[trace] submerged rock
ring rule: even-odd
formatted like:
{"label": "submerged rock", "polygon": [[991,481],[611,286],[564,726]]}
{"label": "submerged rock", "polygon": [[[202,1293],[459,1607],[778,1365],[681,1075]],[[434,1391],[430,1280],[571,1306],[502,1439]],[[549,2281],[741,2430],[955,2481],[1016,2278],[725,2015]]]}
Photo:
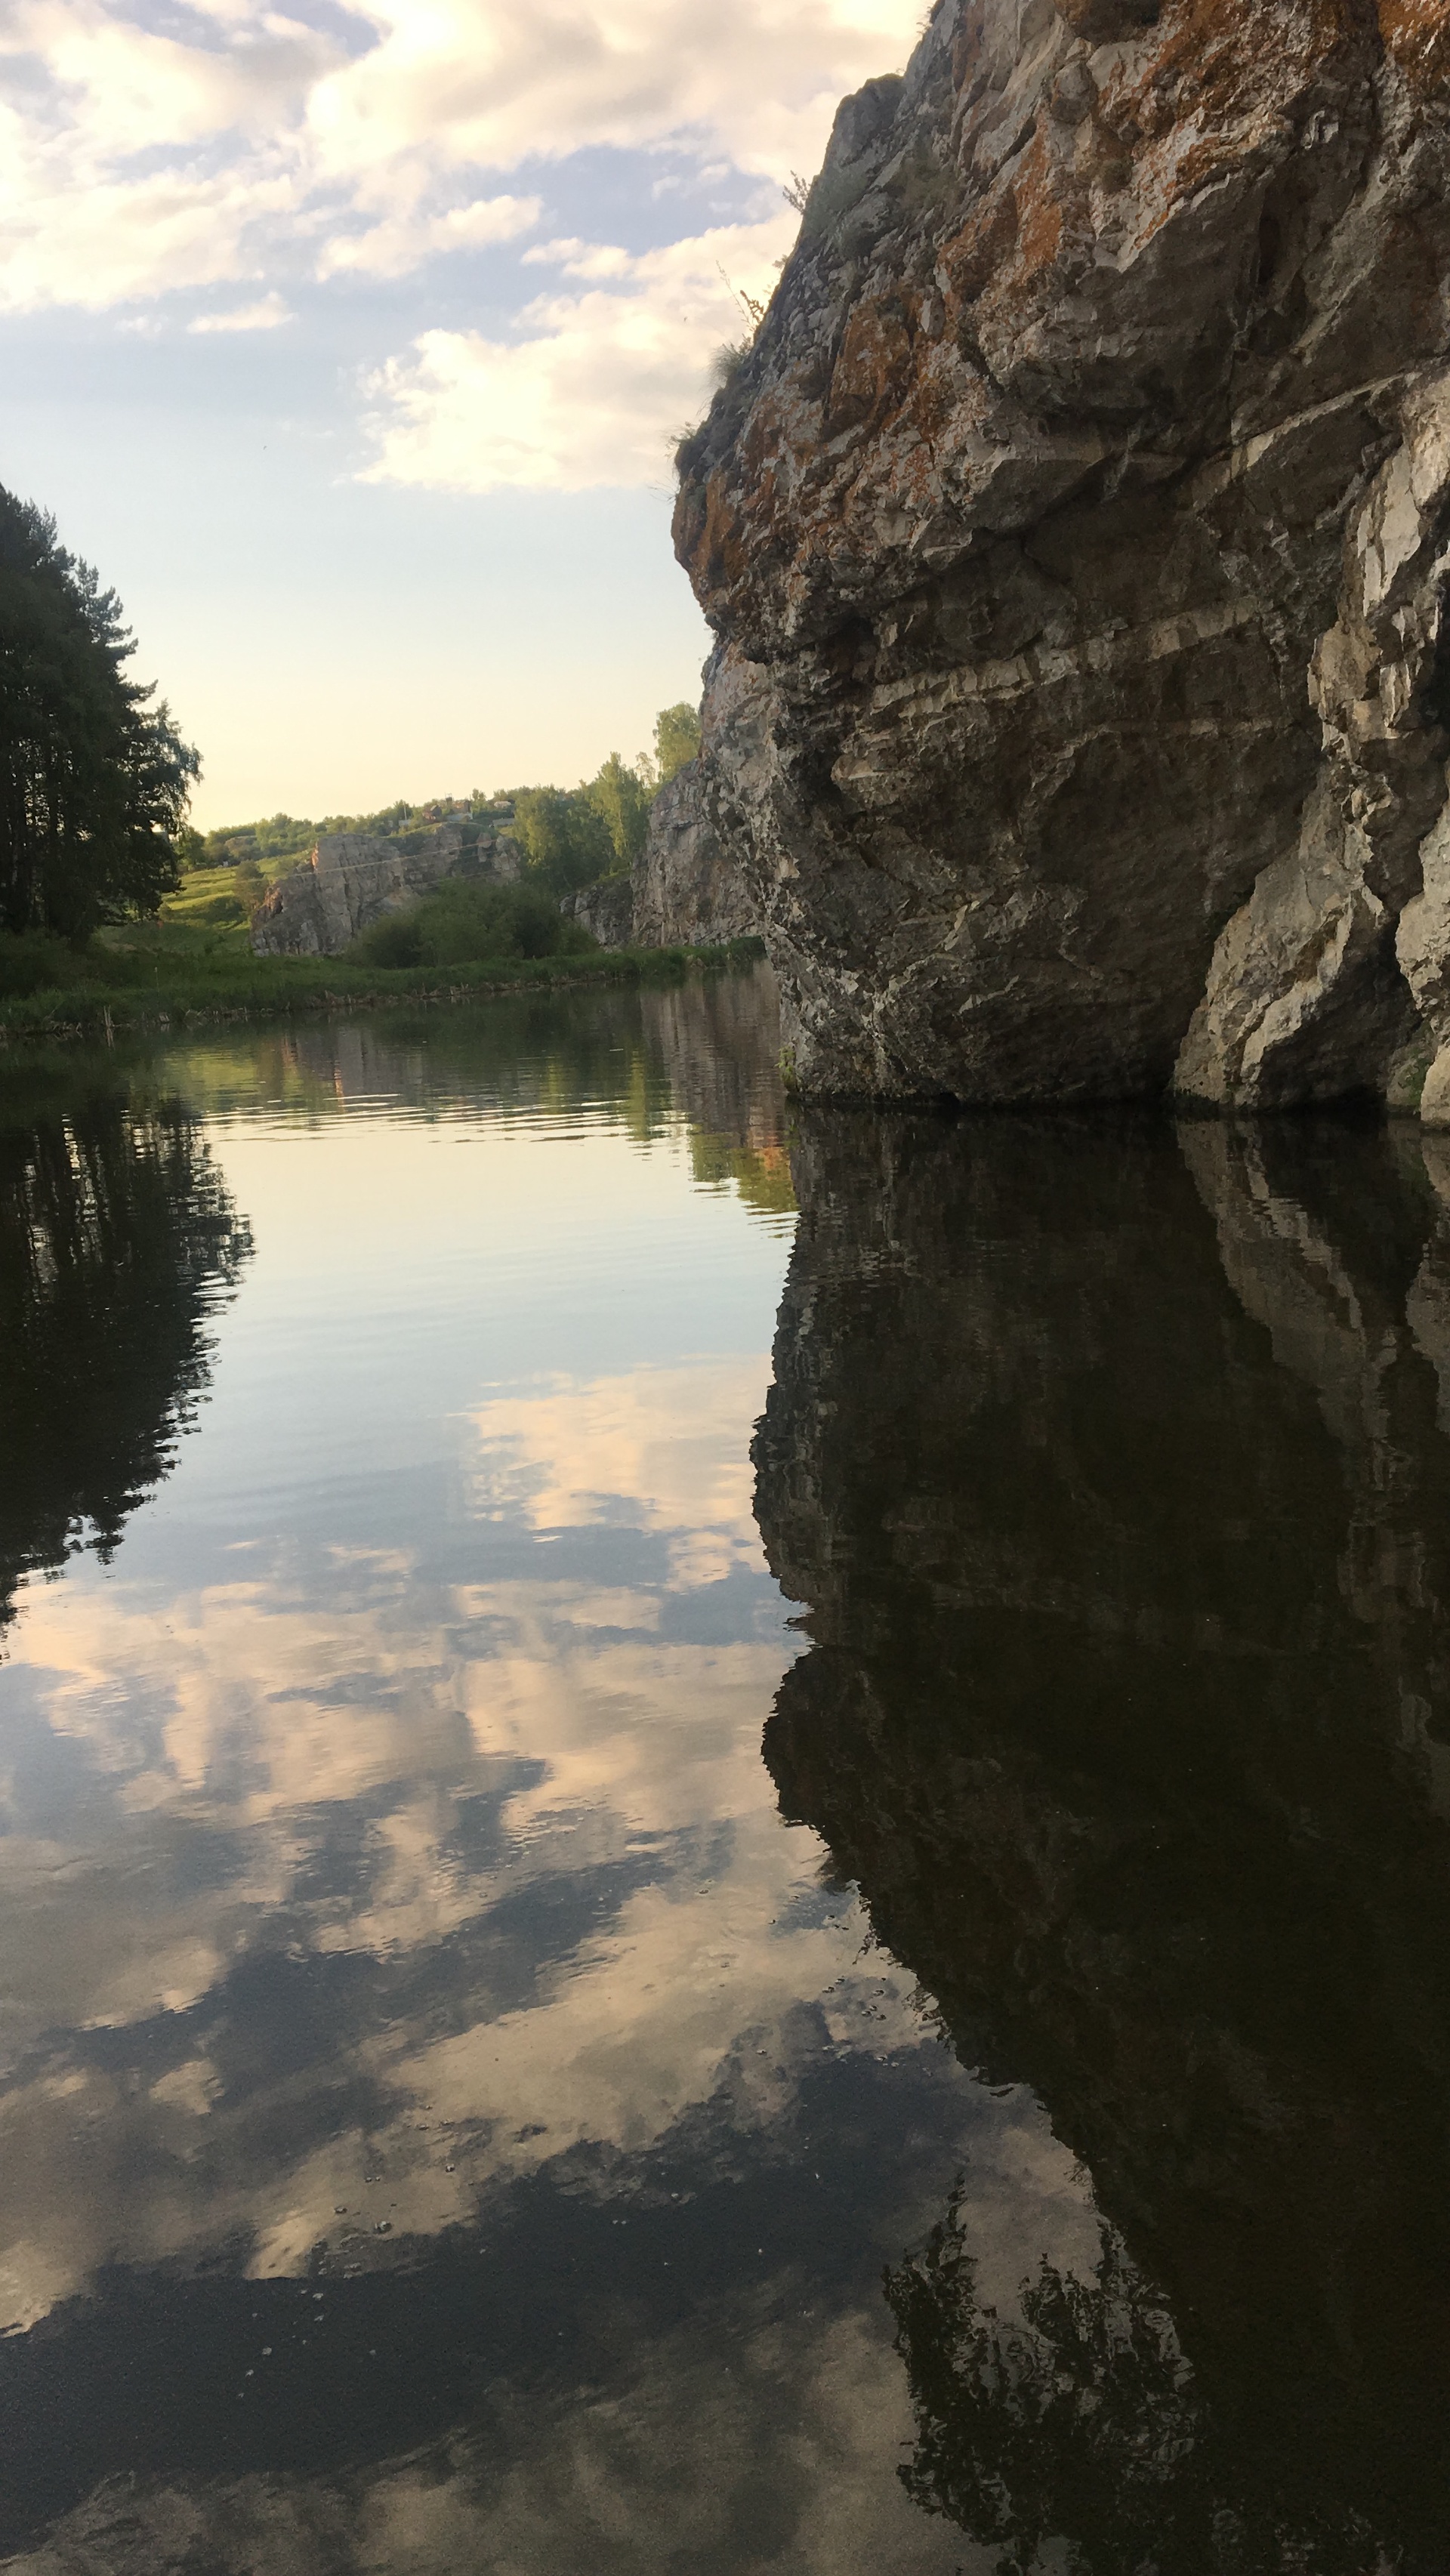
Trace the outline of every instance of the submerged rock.
{"label": "submerged rock", "polygon": [[252,925],[252,946],[258,955],[336,955],[382,914],[406,909],[448,877],[465,871],[489,882],[513,882],[522,871],[522,852],[506,831],[452,822],[392,839],[361,833],[324,834],[318,839],[309,862],[270,890]]}
{"label": "submerged rock", "polygon": [[874,81],[842,106],[792,254],[755,343],[683,450],[675,543],[720,641],[706,692],[713,802],[780,974],[797,1078],[805,1089],[989,1100],[1088,1099],[1177,1091],[1220,1107],[1273,1106],[1371,1089],[1400,1102],[1450,1119],[1450,868],[1443,591],[1450,564],[1450,0],[940,0],[904,78]]}

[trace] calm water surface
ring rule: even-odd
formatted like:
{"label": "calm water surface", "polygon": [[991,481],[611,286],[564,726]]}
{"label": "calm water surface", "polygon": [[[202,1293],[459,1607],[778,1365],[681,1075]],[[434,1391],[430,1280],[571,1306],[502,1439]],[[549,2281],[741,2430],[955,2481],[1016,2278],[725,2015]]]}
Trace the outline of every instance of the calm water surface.
{"label": "calm water surface", "polygon": [[755,2576],[1150,2576],[1447,2576],[1450,2563],[1450,1146],[1338,1121],[1268,1128],[805,1112],[787,1133],[765,976],[0,1067],[0,2561],[33,2576]]}

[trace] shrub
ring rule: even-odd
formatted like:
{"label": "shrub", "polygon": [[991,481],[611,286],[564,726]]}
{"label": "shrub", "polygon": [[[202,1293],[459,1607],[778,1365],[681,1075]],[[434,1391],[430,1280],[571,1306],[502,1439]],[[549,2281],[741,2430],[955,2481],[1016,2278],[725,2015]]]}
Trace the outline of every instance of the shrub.
{"label": "shrub", "polygon": [[418,919],[419,906],[406,911],[386,913],[355,938],[347,952],[350,959],[359,963],[381,967],[411,967],[422,963],[422,942]]}
{"label": "shrub", "polygon": [[347,954],[357,962],[385,967],[446,966],[509,958],[536,958],[591,950],[596,944],[580,924],[563,917],[551,895],[538,884],[497,885],[461,877],[449,879],[407,911],[387,914],[359,935]]}
{"label": "shrub", "polygon": [[59,989],[76,982],[81,969],[77,949],[60,939],[39,932],[16,934],[0,931],[0,998],[21,998],[42,990]]}

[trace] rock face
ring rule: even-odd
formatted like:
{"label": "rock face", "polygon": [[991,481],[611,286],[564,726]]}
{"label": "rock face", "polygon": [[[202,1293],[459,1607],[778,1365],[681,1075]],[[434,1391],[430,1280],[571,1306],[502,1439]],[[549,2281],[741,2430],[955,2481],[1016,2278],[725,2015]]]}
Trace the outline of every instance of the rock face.
{"label": "rock face", "polygon": [[993,2375],[991,2323],[908,2297],[897,2306],[921,2425],[920,2488],[982,2540],[1023,2542],[987,2564],[1042,2567],[1030,2530],[1068,2540],[1051,2564],[1200,2576],[1300,2567],[1333,2576],[1389,2565],[1431,2576],[1450,2561],[1450,1143],[1362,1123],[1042,1119],[1005,1122],[803,1108],[791,1151],[801,1210],[756,1456],[761,1535],[813,1641],[783,1682],[764,1748],[786,1812],[825,1836],[838,1877],[857,1881],[877,1935],[920,1977],[966,2064],[1038,2091],[1162,2324],[1134,2350],[1118,2317],[1062,2307],[1063,2348]]}
{"label": "rock face", "polygon": [[561,899],[560,909],[578,921],[603,948],[622,948],[635,944],[633,885],[628,875],[602,878]]}
{"label": "rock face", "polygon": [[783,988],[788,1038],[803,1089],[1009,1101],[1181,1092],[1220,1107],[1266,1107],[1372,1089],[1425,1109],[1450,1119],[1450,656],[1442,634],[1450,513],[1450,0],[940,0],[904,79],[880,79],[843,104],[792,255],[753,348],[682,452],[675,542],[720,642],[705,706],[716,815],[741,863]]}
{"label": "rock face", "polygon": [[447,877],[465,871],[493,882],[512,882],[522,871],[522,851],[506,832],[495,827],[450,822],[433,829],[392,838],[352,833],[320,836],[309,862],[270,891],[253,924],[252,945],[258,955],[336,955],[383,913],[406,909]]}
{"label": "rock face", "polygon": [[647,843],[634,877],[634,935],[642,945],[719,944],[757,931],[758,922],[750,883],[717,823],[713,774],[707,754],[683,767],[659,792],[651,808]]}
{"label": "rock face", "polygon": [[751,887],[737,855],[716,821],[714,783],[707,756],[687,764],[660,790],[651,804],[646,845],[628,878],[607,878],[566,900],[566,906],[604,947],[720,944],[755,933],[758,925]]}

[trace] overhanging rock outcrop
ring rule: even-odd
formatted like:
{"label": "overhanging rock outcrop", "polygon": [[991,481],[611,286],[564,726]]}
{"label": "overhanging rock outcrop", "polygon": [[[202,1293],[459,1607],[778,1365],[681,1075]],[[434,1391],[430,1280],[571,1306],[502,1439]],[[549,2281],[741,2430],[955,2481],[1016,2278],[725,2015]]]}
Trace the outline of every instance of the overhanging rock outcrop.
{"label": "overhanging rock outcrop", "polygon": [[876,80],[843,104],[792,255],[755,342],[682,452],[675,542],[718,639],[705,726],[718,822],[739,854],[779,977],[797,1078],[809,1090],[1011,1101],[1180,1093],[1219,1107],[1270,1107],[1368,1089],[1450,1120],[1450,656],[1443,632],[1450,512],[1450,0],[941,0],[904,78]]}
{"label": "overhanging rock outcrop", "polygon": [[363,930],[386,913],[407,909],[446,878],[464,872],[490,882],[513,882],[522,871],[522,852],[508,833],[489,823],[448,822],[433,829],[389,837],[358,833],[323,834],[318,840],[308,863],[270,890],[252,925],[252,946],[257,955],[337,955]]}

